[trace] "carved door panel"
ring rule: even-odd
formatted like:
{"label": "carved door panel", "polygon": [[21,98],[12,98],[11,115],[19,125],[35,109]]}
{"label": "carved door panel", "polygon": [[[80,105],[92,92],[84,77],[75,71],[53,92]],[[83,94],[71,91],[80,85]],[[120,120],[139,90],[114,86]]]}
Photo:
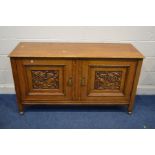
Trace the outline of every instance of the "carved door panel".
{"label": "carved door panel", "polygon": [[130,98],[130,94],[132,89],[132,85],[134,78],[136,63],[136,61],[132,60],[103,60],[99,59],[101,60],[89,60],[81,61],[82,70],[81,71],[81,100],[85,101],[106,102],[116,103],[117,101],[120,102],[126,103],[128,102]]}
{"label": "carved door panel", "polygon": [[[20,83],[22,91],[22,96],[23,100],[35,100],[38,102],[51,100],[50,101],[72,100],[72,60],[64,60],[36,59],[22,59],[18,64],[18,68],[20,79]],[[20,76],[21,74],[25,76]]]}

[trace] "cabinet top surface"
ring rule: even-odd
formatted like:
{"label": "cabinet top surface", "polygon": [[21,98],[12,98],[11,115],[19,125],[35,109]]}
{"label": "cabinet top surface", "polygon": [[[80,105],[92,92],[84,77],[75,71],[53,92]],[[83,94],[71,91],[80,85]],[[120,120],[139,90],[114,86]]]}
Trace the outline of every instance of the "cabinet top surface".
{"label": "cabinet top surface", "polygon": [[144,57],[132,44],[116,43],[55,43],[27,42],[20,42],[16,47],[10,54],[9,56],[12,57],[40,57],[44,58],[46,57],[53,58],[144,58]]}

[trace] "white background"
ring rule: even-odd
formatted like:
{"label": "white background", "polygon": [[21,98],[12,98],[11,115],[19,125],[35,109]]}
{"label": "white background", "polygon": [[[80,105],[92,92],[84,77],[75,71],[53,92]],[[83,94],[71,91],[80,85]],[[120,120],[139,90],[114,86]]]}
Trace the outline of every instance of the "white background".
{"label": "white background", "polygon": [[30,154],[31,155],[35,154],[40,155],[97,155],[102,155],[106,154],[115,155],[144,155],[142,154],[154,155],[154,138],[155,138],[153,130],[99,130],[101,129],[95,130],[68,130],[70,129],[64,130],[57,130],[51,129],[53,130],[18,130],[8,131],[4,130],[0,132],[1,149],[0,150],[3,155],[7,154],[20,155],[26,155]]}
{"label": "white background", "polygon": [[[155,17],[154,0],[80,0],[39,0],[0,0],[0,25],[7,26],[5,25],[14,26],[12,25],[21,26],[28,25],[39,26],[82,26],[129,26],[151,26],[155,25]],[[155,134],[154,130],[143,129],[145,130],[0,130],[0,154],[6,155],[14,154],[16,155],[21,154],[25,155],[32,154],[48,154],[52,155],[59,154],[65,154],[69,155],[78,154],[78,155],[85,154],[113,154],[117,155],[126,154],[145,154],[154,155]],[[151,39],[154,34],[149,34],[142,37],[143,41],[153,41]],[[153,46],[149,48],[149,47],[143,45],[141,51],[150,49],[152,54],[154,54]],[[6,55],[10,48],[5,51],[1,50]],[[5,43],[1,43],[0,47],[4,47]],[[7,46],[13,48],[14,44]],[[142,31],[138,36],[143,36]],[[1,58],[2,64],[7,62],[2,60]],[[10,36],[10,31],[6,33]],[[148,55],[152,60],[152,55]],[[131,42],[135,40],[127,40]],[[1,30],[0,35],[1,37],[2,32]],[[5,78],[11,78],[6,76],[5,76]]]}

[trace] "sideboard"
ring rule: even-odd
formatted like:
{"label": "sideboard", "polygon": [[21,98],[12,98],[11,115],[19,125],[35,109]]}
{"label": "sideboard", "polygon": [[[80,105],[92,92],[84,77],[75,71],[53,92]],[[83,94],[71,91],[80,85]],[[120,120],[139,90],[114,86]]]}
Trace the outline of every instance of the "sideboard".
{"label": "sideboard", "polygon": [[18,106],[20,114],[23,114],[25,105],[39,105],[37,104],[63,105],[124,105],[128,106],[128,111],[130,115],[133,109],[135,96],[141,68],[144,56],[131,44],[113,43],[56,43],[34,42],[20,42],[17,46],[9,55],[11,62]]}

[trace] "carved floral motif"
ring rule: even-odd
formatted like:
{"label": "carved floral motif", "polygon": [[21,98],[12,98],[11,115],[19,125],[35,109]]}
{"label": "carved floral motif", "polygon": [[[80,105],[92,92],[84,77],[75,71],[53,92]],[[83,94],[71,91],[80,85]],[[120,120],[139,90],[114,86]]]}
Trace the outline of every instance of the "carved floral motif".
{"label": "carved floral motif", "polygon": [[33,70],[31,71],[32,75],[32,87],[35,89],[58,89],[59,87],[59,71],[57,70]]}
{"label": "carved floral motif", "polygon": [[121,85],[122,72],[120,71],[96,71],[95,74],[95,78],[94,89],[101,90],[110,89],[115,90],[119,90]]}

